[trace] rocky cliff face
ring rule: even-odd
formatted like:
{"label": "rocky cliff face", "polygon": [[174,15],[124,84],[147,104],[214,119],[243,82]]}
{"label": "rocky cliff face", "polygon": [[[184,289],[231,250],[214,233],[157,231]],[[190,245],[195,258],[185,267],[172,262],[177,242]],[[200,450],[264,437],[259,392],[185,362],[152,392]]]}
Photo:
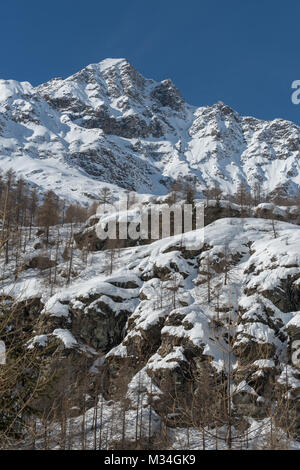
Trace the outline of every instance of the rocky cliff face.
{"label": "rocky cliff face", "polygon": [[[150,402],[154,412],[170,426],[180,423],[193,427],[197,425],[188,413],[192,402],[195,410],[202,401],[210,411],[207,420],[207,426],[216,426],[213,416],[218,404],[214,402],[219,387],[230,387],[232,397],[234,426],[239,426],[242,419],[247,429],[247,420],[267,420],[269,407],[272,402],[294,414],[290,421],[290,434],[300,439],[299,405],[300,376],[299,361],[300,260],[299,255],[300,226],[275,221],[276,237],[271,220],[248,218],[224,218],[214,222],[203,229],[157,241],[149,245],[125,248],[115,253],[113,273],[107,273],[107,252],[94,252],[86,266],[82,264],[80,250],[74,250],[74,274],[69,286],[56,287],[55,293],[47,289],[43,280],[36,270],[25,270],[13,285],[7,284],[5,289],[9,295],[20,292],[23,297],[21,309],[27,299],[34,299],[32,312],[27,306],[27,317],[35,320],[30,347],[39,349],[49,355],[49,369],[63,372],[54,386],[64,388],[65,370],[68,370],[68,388],[71,400],[75,400],[72,390],[79,388],[83,365],[90,375],[88,381],[86,375],[82,378],[92,397],[95,397],[94,377],[101,377],[100,389],[105,399],[119,401],[126,397],[128,410],[135,410],[137,387],[143,387],[145,410]],[[64,261],[58,256],[57,281],[64,282]],[[36,281],[29,290],[28,275]],[[77,415],[83,410],[77,402]],[[38,406],[48,407],[45,400]]]}
{"label": "rocky cliff face", "polygon": [[189,175],[197,178],[199,190],[218,183],[226,194],[235,192],[239,179],[251,187],[258,181],[263,192],[270,193],[280,187],[284,193],[293,194],[300,183],[299,158],[299,128],[292,123],[278,119],[271,121],[261,121],[254,118],[241,116],[228,106],[220,102],[212,106],[198,108],[188,105],[170,79],[159,83],[142,77],[125,59],[108,59],[96,64],[90,65],[76,74],[66,79],[54,79],[35,88],[28,83],[0,80],[0,159],[2,168],[12,168],[43,189],[53,189],[60,195],[71,200],[83,200],[96,194],[101,183],[110,184],[143,192],[160,194],[166,192],[166,185],[172,179],[182,175]]}

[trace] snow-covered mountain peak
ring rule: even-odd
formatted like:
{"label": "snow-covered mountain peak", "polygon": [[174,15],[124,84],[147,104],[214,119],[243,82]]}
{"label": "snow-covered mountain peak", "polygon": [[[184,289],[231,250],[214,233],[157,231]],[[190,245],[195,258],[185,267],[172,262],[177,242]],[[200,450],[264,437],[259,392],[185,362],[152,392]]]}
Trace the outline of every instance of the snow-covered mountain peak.
{"label": "snow-covered mountain peak", "polygon": [[[125,63],[128,64],[128,61],[124,58],[108,58],[103,60],[98,63],[99,69],[103,72],[106,70],[111,68]],[[87,67],[91,67],[93,65],[91,65]]]}
{"label": "snow-covered mountain peak", "polygon": [[33,89],[32,85],[28,82],[20,82],[13,80],[6,80],[0,79],[0,102],[5,102],[11,98],[16,99],[21,96],[21,97],[25,95],[29,97],[33,92],[34,89]]}
{"label": "snow-covered mountain peak", "polygon": [[0,80],[0,159],[3,170],[11,167],[24,177],[44,189],[52,188],[61,196],[73,200],[85,200],[96,195],[100,186],[110,184],[143,192],[161,194],[166,192],[170,181],[178,177],[191,176],[197,178],[199,190],[218,184],[225,194],[234,193],[240,180],[251,188],[258,182],[263,192],[270,193],[278,190],[294,195],[300,183],[299,151],[300,147],[300,130],[295,124],[279,119],[264,121],[249,117],[242,117],[228,105],[218,102],[211,106],[194,107],[186,103],[180,92],[169,78],[160,82],[145,78],[125,59],[107,59],[98,63],[89,65],[77,73],[65,79],[57,78],[35,88],[26,82],[21,83],[11,80]]}

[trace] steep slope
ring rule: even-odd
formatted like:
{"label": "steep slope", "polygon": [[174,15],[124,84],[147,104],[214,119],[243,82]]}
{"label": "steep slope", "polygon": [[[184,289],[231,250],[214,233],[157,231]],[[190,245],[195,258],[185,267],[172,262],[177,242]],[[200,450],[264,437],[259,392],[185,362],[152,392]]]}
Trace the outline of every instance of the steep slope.
{"label": "steep slope", "polygon": [[11,167],[42,189],[53,189],[60,195],[71,200],[85,200],[96,195],[101,184],[111,184],[113,188],[130,188],[142,193],[164,194],[169,181],[179,176],[186,175],[197,178],[199,190],[218,183],[226,194],[235,192],[239,180],[245,181],[251,188],[258,181],[263,192],[269,193],[279,188],[293,195],[300,183],[299,152],[299,128],[292,123],[278,119],[271,121],[261,121],[254,118],[241,116],[229,107],[220,102],[212,106],[198,108],[188,105],[170,80],[165,80],[159,83],[142,77],[125,59],[108,59],[96,64],[92,64],[67,79],[54,79],[35,88],[28,83],[0,80],[0,162],[3,169]]}
{"label": "steep slope", "polygon": [[[94,377],[101,376],[101,391],[105,399],[118,401],[127,396],[129,415],[135,409],[138,390],[142,385],[144,408],[149,411],[150,403],[157,416],[164,419],[170,425],[188,425],[197,428],[188,412],[191,402],[195,410],[203,398],[201,394],[208,386],[209,403],[217,397],[218,381],[226,389],[229,378],[233,404],[234,422],[238,425],[241,419],[250,425],[253,419],[258,421],[257,430],[268,416],[271,402],[281,404],[281,409],[298,410],[291,424],[290,434],[299,439],[299,392],[300,388],[299,355],[300,263],[299,252],[300,226],[276,221],[276,239],[271,221],[251,218],[241,219],[219,219],[204,229],[157,241],[149,245],[121,249],[114,260],[113,273],[109,272],[109,252],[92,252],[85,263],[78,248],[73,255],[72,282],[66,286],[66,274],[68,263],[61,252],[57,257],[56,287],[46,288],[51,270],[44,267],[39,272],[30,262],[31,257],[43,254],[42,239],[37,250],[30,246],[24,257],[24,269],[13,283],[9,280],[3,282],[3,291],[10,297],[15,296],[34,326],[30,348],[50,348],[49,362],[58,370],[67,371],[71,385],[70,399],[75,400],[78,415],[81,410],[73,391],[80,390],[78,379],[82,369],[82,357],[86,362],[85,366],[90,372],[89,382],[84,376],[91,397],[85,405],[88,409],[94,402]],[[207,419],[207,426],[215,427],[212,408]],[[59,363],[54,362],[54,351],[59,351]],[[217,382],[209,383],[208,377],[214,377]],[[55,237],[57,230],[53,229],[51,237]],[[64,372],[59,380],[66,379]],[[68,365],[71,359],[72,371]]]}

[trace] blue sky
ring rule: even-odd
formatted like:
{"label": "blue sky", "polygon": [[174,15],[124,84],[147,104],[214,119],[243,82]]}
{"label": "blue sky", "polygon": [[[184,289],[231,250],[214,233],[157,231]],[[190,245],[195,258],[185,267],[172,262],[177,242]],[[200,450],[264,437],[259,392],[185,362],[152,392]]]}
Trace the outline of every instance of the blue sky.
{"label": "blue sky", "polygon": [[150,0],[116,0],[112,1],[94,0],[52,0],[48,2],[33,0],[10,0],[1,3],[0,34],[0,78],[28,81],[35,85],[54,77],[65,77],[77,71],[90,63],[98,62],[107,57],[126,57],[144,76],[158,80],[171,78],[188,102],[197,105],[208,105],[220,100],[230,105],[242,114],[255,116],[265,119],[280,117],[300,123],[300,106],[293,105],[290,98],[292,81],[300,79],[300,0]]}

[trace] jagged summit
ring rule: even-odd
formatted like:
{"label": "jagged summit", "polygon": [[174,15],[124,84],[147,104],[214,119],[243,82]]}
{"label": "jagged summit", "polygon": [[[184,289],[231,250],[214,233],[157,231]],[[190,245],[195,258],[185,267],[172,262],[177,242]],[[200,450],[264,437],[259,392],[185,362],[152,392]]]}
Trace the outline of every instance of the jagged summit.
{"label": "jagged summit", "polygon": [[0,162],[3,169],[12,168],[32,183],[39,185],[42,190],[52,188],[62,197],[72,200],[83,200],[95,196],[101,184],[133,189],[139,192],[161,194],[166,192],[168,183],[174,178],[189,175],[197,178],[199,190],[218,184],[224,193],[234,193],[240,180],[251,188],[258,182],[263,192],[269,193],[279,190],[288,194],[294,194],[300,183],[299,151],[300,145],[300,130],[295,124],[279,119],[267,121],[241,116],[229,106],[221,102],[208,106],[197,108],[186,103],[180,92],[169,78],[160,82],[145,78],[125,59],[106,59],[98,63],[89,65],[66,79],[60,78],[53,79],[37,87],[33,87],[27,82],[19,82],[12,80],[0,80]]}
{"label": "jagged summit", "polygon": [[101,61],[98,64],[92,64],[87,67],[90,67],[94,65],[98,65],[100,69],[102,72],[112,67],[126,63],[126,64],[130,64],[129,63],[125,58],[108,58]]}

